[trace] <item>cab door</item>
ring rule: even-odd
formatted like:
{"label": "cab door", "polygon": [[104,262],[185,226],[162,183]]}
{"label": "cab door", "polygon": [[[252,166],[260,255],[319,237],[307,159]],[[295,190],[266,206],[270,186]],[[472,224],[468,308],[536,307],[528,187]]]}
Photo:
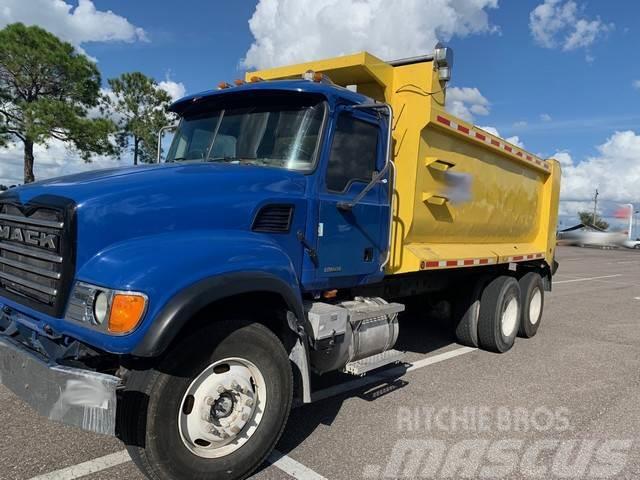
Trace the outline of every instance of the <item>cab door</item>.
{"label": "cab door", "polygon": [[388,179],[377,182],[353,208],[344,209],[344,204],[354,200],[365,188],[384,166],[386,120],[375,114],[343,108],[337,112],[331,137],[323,184],[319,193],[319,216],[317,248],[318,262],[317,274],[326,286],[339,286],[340,279],[355,285],[370,275],[382,276],[380,267],[385,258],[388,245],[389,215]]}

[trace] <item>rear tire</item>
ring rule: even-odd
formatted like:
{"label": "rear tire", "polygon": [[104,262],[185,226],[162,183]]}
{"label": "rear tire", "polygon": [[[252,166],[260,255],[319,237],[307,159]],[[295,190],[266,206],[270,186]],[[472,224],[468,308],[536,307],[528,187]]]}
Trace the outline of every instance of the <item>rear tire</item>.
{"label": "rear tire", "polygon": [[499,276],[488,283],[481,295],[478,323],[478,337],[480,346],[486,350],[501,353],[508,351],[513,346],[518,330],[518,324],[520,316],[520,289],[516,279],[508,276]]}
{"label": "rear tire", "polygon": [[519,283],[521,294],[521,315],[518,334],[520,337],[529,338],[535,336],[540,325],[541,321],[544,304],[544,288],[542,278],[539,274],[533,272],[529,272],[520,279]]}
{"label": "rear tire", "polygon": [[[130,372],[125,388],[132,401],[123,401],[117,407],[122,409],[121,437],[135,463],[149,479],[159,480],[191,479],[196,480],[236,480],[246,478],[265,461],[283,432],[291,407],[293,387],[292,372],[288,356],[280,340],[262,324],[237,321],[213,322],[213,323],[192,333],[173,348],[155,369]],[[199,425],[198,418],[205,422]]]}
{"label": "rear tire", "polygon": [[478,332],[478,321],[480,308],[481,296],[484,286],[486,282],[486,278],[475,279],[470,285],[465,286],[457,297],[453,309],[455,332],[455,336],[458,342],[463,345],[475,348],[479,347]]}

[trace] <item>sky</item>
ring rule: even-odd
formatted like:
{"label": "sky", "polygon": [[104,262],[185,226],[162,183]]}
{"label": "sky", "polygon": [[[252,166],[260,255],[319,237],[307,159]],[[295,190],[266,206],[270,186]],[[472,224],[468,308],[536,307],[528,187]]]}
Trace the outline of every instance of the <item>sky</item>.
{"label": "sky", "polygon": [[[0,27],[16,21],[40,25],[73,44],[97,63],[105,80],[135,69],[155,78],[174,98],[215,87],[219,82],[241,78],[246,70],[367,50],[386,60],[431,52],[437,40],[454,48],[455,60],[446,106],[451,112],[546,158],[555,157],[564,165],[560,227],[575,224],[577,210],[592,208],[595,188],[599,190],[599,212],[619,228],[623,223],[611,216],[623,204],[632,202],[640,210],[640,64],[636,47],[640,44],[640,1],[573,0],[271,0],[223,2],[184,0],[178,4],[155,0],[0,0]],[[36,179],[128,162],[98,157],[88,166],[59,142],[36,148]],[[22,176],[21,148],[0,149],[0,183],[19,183]]]}

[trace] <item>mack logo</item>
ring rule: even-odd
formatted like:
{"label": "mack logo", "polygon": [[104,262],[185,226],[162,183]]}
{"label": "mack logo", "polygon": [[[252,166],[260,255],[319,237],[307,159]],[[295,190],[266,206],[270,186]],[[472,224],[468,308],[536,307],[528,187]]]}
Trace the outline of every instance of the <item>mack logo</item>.
{"label": "mack logo", "polygon": [[49,234],[44,232],[36,231],[8,225],[0,225],[0,239],[20,242],[29,245],[36,246],[53,250],[57,250],[57,236],[53,234]]}

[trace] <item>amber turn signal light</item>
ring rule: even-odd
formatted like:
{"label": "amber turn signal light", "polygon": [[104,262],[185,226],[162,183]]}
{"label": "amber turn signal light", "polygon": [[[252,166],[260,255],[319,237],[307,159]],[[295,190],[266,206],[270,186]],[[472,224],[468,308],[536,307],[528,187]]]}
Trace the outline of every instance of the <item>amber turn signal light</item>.
{"label": "amber turn signal light", "polygon": [[145,296],[139,294],[115,293],[113,297],[109,318],[108,329],[110,333],[122,334],[130,332],[136,328],[143,316],[146,308],[147,300]]}

